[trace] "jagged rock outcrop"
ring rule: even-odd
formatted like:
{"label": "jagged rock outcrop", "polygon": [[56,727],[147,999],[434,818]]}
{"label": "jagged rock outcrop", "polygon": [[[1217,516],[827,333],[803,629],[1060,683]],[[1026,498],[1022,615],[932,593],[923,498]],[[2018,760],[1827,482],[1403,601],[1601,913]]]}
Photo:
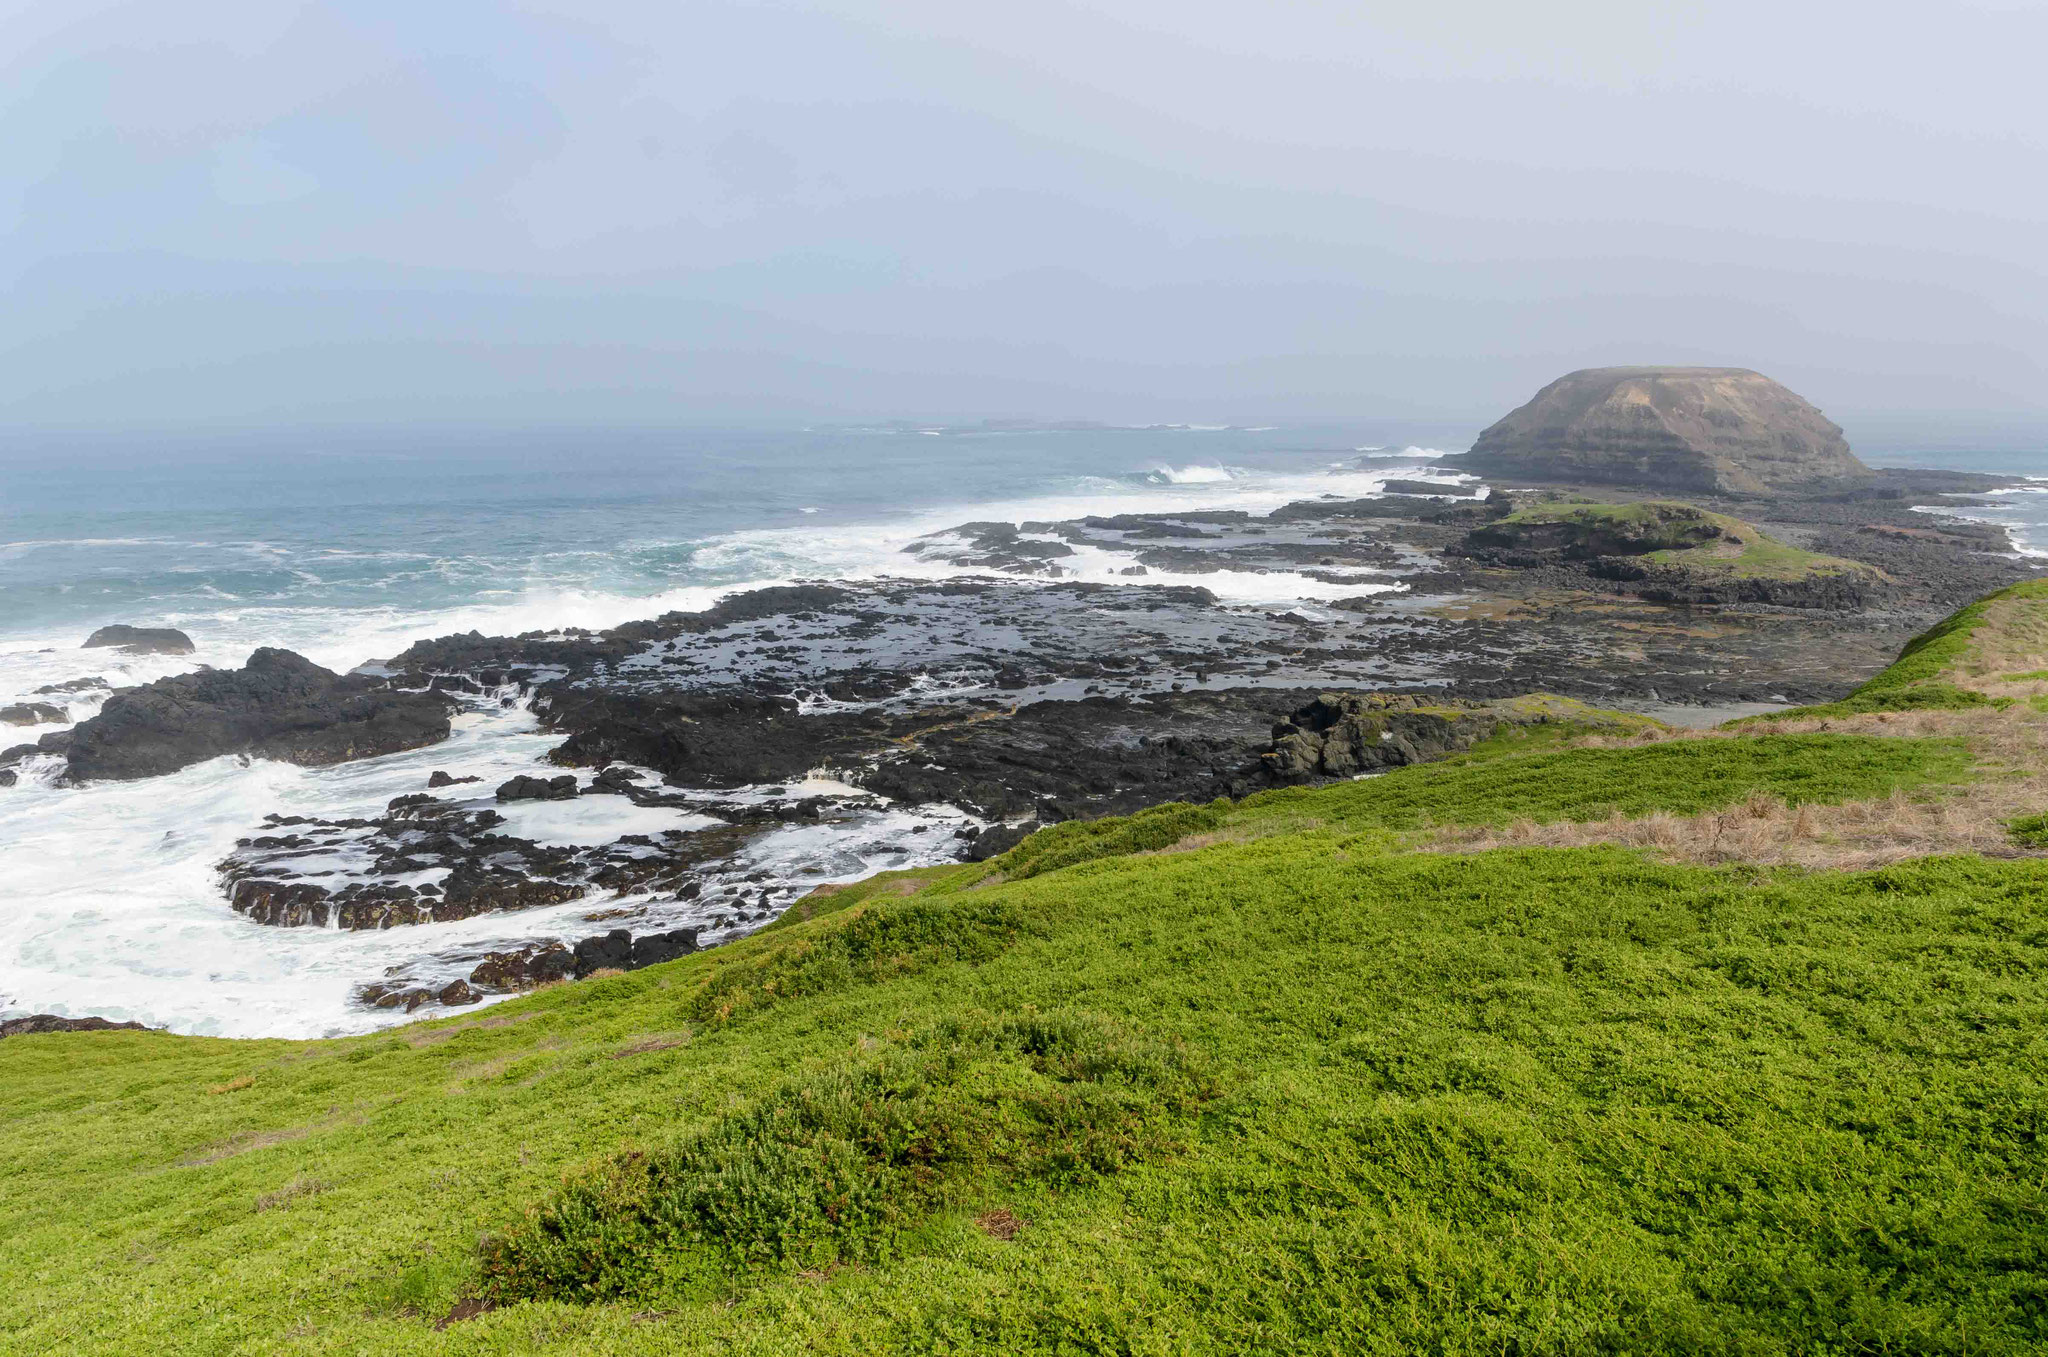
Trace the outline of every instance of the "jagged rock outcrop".
{"label": "jagged rock outcrop", "polygon": [[1272,749],[1263,758],[1267,774],[1276,782],[1288,783],[1350,776],[1430,760],[1464,748],[1495,733],[1504,719],[1485,705],[1390,693],[1325,693],[1274,726]]}
{"label": "jagged rock outcrop", "polygon": [[212,670],[169,677],[110,697],[99,715],[77,725],[65,749],[69,775],[73,780],[130,779],[167,773],[223,754],[244,754],[314,767],[420,747],[449,737],[451,700],[439,693],[394,690],[386,681],[359,675],[337,675],[290,651],[262,647],[241,670]]}
{"label": "jagged rock outcrop", "polygon": [[1564,723],[1581,730],[1602,730],[1625,736],[1659,724],[1648,718],[1594,708],[1568,698],[1541,693],[1496,700],[1463,700],[1441,694],[1374,692],[1324,692],[1273,726],[1270,747],[1261,756],[1256,778],[1267,785],[1352,777],[1433,760],[1465,750],[1509,728]]}
{"label": "jagged rock outcrop", "polygon": [[1735,495],[1757,495],[1835,485],[1868,477],[1870,472],[1851,451],[1839,428],[1808,402],[1775,381],[1747,369],[1692,367],[1618,367],[1574,371],[1543,388],[1535,397],[1483,432],[1468,456],[1468,466],[1480,471],[1551,481],[1615,483]]}

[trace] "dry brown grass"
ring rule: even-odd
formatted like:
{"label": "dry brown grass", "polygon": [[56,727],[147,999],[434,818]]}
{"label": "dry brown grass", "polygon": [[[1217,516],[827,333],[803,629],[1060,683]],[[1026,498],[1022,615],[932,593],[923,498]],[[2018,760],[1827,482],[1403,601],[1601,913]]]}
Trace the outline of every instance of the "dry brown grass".
{"label": "dry brown grass", "polygon": [[246,1132],[219,1143],[191,1152],[178,1161],[181,1166],[192,1167],[208,1165],[248,1152],[286,1143],[306,1137],[322,1127],[314,1125],[260,1132]]}
{"label": "dry brown grass", "polygon": [[686,1045],[692,1040],[692,1033],[687,1030],[675,1033],[652,1035],[638,1039],[612,1053],[609,1058],[614,1060],[671,1049]]}
{"label": "dry brown grass", "polygon": [[542,1011],[528,1011],[522,1013],[484,1017],[438,1027],[427,1028],[418,1024],[394,1029],[400,1038],[415,1049],[446,1041],[471,1029],[494,1029],[532,1020],[543,1015]]}
{"label": "dry brown grass", "polygon": [[[530,1059],[559,1052],[567,1048],[568,1042],[562,1037],[548,1037],[533,1044],[485,1059],[456,1065],[450,1072],[450,1078],[445,1091],[452,1095],[467,1093],[471,1084],[500,1078],[515,1066]],[[543,1074],[553,1062],[543,1062]]]}
{"label": "dry brown grass", "polygon": [[1418,847],[1433,851],[1469,852],[1501,847],[1576,847],[1610,844],[1642,849],[1668,860],[1705,864],[1748,863],[1859,871],[1907,858],[1946,853],[1975,853],[1991,856],[2027,855],[2004,826],[2011,817],[2048,812],[2048,719],[2026,710],[1969,709],[1860,715],[1856,717],[1769,723],[1736,731],[1654,730],[1629,739],[1595,739],[1585,743],[1609,745],[1695,738],[1730,738],[1767,729],[1787,733],[1818,731],[1912,737],[1951,737],[1965,739],[1978,766],[1976,780],[1836,805],[1789,805],[1777,798],[1756,794],[1736,806],[1689,816],[1660,813],[1579,823],[1519,821],[1503,827],[1437,829]]}
{"label": "dry brown grass", "polygon": [[1028,1222],[1020,1218],[1006,1208],[996,1208],[983,1213],[975,1219],[975,1225],[986,1235],[1000,1241],[1009,1241],[1022,1231]]}
{"label": "dry brown grass", "polygon": [[2007,676],[2048,670],[2048,611],[2036,600],[2002,599],[1987,606],[1984,621],[1972,635],[1970,648],[1953,667],[1949,676],[1958,684],[1997,697],[2027,698],[2048,693],[2048,680],[2016,679]]}
{"label": "dry brown grass", "polygon": [[255,1199],[254,1210],[259,1213],[282,1208],[301,1198],[320,1194],[330,1189],[330,1185],[319,1180],[300,1175],[274,1191],[260,1195]]}
{"label": "dry brown grass", "polygon": [[179,1167],[197,1167],[217,1163],[243,1154],[293,1142],[342,1125],[362,1125],[367,1118],[362,1111],[344,1113],[335,1111],[320,1120],[300,1126],[261,1131],[242,1132],[225,1140],[195,1149],[180,1157],[176,1162]]}

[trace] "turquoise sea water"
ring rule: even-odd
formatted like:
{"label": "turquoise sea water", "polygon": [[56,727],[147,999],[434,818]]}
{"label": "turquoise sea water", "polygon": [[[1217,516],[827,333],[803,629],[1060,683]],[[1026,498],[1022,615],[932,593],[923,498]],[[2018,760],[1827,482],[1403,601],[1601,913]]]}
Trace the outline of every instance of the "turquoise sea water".
{"label": "turquoise sea water", "polygon": [[1422,443],[1460,430],[1362,425],[1253,431],[1209,429],[928,433],[913,429],[309,433],[292,431],[208,439],[20,442],[0,453],[0,651],[71,646],[108,621],[181,626],[206,643],[314,645],[325,663],[353,664],[391,653],[415,637],[472,625],[501,630],[625,620],[672,591],[823,573],[871,574],[894,567],[899,531],[934,515],[993,516],[993,509],[1135,511],[1157,503],[1256,499],[1284,484],[1313,494],[1318,476],[1362,445]]}

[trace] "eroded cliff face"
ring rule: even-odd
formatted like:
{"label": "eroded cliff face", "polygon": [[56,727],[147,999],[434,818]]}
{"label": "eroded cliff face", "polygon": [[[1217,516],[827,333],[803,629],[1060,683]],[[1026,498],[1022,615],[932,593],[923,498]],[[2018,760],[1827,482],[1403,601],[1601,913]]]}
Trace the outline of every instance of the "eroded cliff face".
{"label": "eroded cliff face", "polygon": [[1863,477],[1870,472],[1851,451],[1839,427],[1797,394],[1757,372],[1735,368],[1628,367],[1580,370],[1559,379],[1482,433],[1469,455],[1474,469],[1541,480],[1616,483],[1687,491],[1758,495]]}

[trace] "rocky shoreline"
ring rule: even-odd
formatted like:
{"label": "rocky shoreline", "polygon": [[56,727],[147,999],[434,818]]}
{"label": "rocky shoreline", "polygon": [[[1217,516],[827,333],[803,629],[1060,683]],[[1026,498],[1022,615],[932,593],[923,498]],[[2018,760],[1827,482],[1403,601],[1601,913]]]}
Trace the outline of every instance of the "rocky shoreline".
{"label": "rocky shoreline", "polygon": [[[1997,529],[1912,508],[1932,496],[1980,493],[2011,482],[1949,473],[1882,473],[1836,490],[1690,501],[1756,525],[1776,543],[1858,564],[1837,589],[1630,573],[1620,556],[1503,550],[1487,530],[1516,509],[1559,499],[1651,499],[1610,483],[1480,489],[1448,460],[1367,500],[1302,500],[1259,518],[1240,512],[1127,515],[1052,523],[968,523],[911,545],[922,576],[770,587],[608,630],[437,638],[342,676],[280,651],[258,651],[244,670],[185,674],[112,696],[96,718],[0,755],[7,777],[27,758],[60,757],[72,781],[150,776],[224,753],[323,764],[436,744],[464,712],[527,711],[555,741],[546,766],[491,787],[455,764],[373,816],[267,816],[218,864],[223,906],[273,928],[410,929],[588,902],[598,934],[539,933],[511,950],[448,948],[359,987],[360,1004],[409,1012],[662,959],[760,927],[810,887],[748,857],[764,836],[796,826],[872,825],[884,807],[912,814],[921,852],[987,858],[1042,824],[1366,773],[1455,751],[1511,722],[1574,719],[1588,705],[1639,709],[1831,700],[1889,660],[1903,641],[1964,601],[2033,574]],[[588,797],[676,813],[671,828],[567,845],[508,826],[519,805],[586,804]],[[1123,584],[1071,581],[1062,562],[1103,550],[1130,559]],[[1245,601],[1275,575],[1322,596],[1280,606]],[[1534,692],[1571,700],[1551,707],[1508,704]]]}

